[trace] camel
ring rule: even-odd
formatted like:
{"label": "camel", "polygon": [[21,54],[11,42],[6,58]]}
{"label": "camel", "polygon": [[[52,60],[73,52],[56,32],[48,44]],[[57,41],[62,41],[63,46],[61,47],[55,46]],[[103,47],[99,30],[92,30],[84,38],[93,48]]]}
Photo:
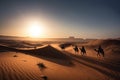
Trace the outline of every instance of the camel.
{"label": "camel", "polygon": [[81,54],[83,55],[86,54],[86,51],[83,45],[82,48],[78,48],[81,50]]}
{"label": "camel", "polygon": [[100,56],[100,53],[104,58],[104,50],[102,49],[93,49],[97,52],[97,56]]}
{"label": "camel", "polygon": [[77,52],[78,54],[79,50],[77,46],[76,46],[73,48],[76,54]]}

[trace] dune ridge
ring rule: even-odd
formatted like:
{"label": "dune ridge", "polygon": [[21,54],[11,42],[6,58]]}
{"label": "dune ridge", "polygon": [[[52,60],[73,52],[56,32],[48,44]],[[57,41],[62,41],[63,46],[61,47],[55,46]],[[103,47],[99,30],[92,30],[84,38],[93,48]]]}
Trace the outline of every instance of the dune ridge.
{"label": "dune ridge", "polygon": [[[53,44],[44,46],[40,48],[24,50],[16,48],[9,47],[4,45],[0,45],[0,80],[43,80],[41,77],[41,75],[46,75],[48,78],[48,80],[68,80],[66,79],[73,80],[79,80],[77,79],[84,80],[119,80],[120,76],[119,62],[119,58],[118,58],[116,62],[115,59],[116,58],[119,57],[119,52],[118,50],[118,53],[113,54],[114,52],[109,53],[109,47],[111,50],[111,46],[115,45],[118,49],[119,45],[118,42],[109,40],[108,42],[103,40],[99,40],[101,41],[93,41],[92,44],[94,43],[94,47],[91,43],[92,42],[84,44],[85,45],[87,49],[87,55],[85,56],[81,56],[80,53],[76,54],[75,54],[73,50],[73,46],[69,46],[63,50],[59,47],[59,44]],[[99,57],[91,57],[95,55],[95,52],[91,50],[95,48],[99,45],[102,45],[105,50],[107,57],[105,55],[105,58]],[[37,64],[39,63],[43,63],[44,64],[46,68],[45,69],[41,69]],[[77,43],[80,48],[83,44],[80,44]],[[111,57],[112,61],[108,61]],[[95,43],[99,42],[100,43],[96,44]],[[115,56],[113,59],[113,55]]]}

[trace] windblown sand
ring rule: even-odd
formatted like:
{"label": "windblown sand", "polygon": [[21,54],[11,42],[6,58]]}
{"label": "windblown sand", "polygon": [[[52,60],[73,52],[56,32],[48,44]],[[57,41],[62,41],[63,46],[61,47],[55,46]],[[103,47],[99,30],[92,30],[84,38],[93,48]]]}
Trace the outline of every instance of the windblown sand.
{"label": "windblown sand", "polygon": [[[74,62],[75,66],[69,67],[70,66],[65,66],[61,65],[38,58],[28,55],[22,53],[8,52],[1,52],[0,55],[0,80],[44,80],[41,77],[41,75],[46,75],[48,78],[48,80],[104,80],[109,79],[106,76],[93,69],[83,65],[76,62]],[[43,69],[41,69],[36,65],[39,63],[43,62],[46,67],[46,68],[42,70]],[[16,57],[13,56],[16,55]]]}
{"label": "windblown sand", "polygon": [[[80,53],[76,54],[75,53],[72,46],[68,47],[64,50],[61,50],[60,46],[59,48],[59,44],[53,44],[50,46],[46,46],[42,48],[40,48],[36,50],[37,54],[35,56],[34,54],[34,50],[27,50],[26,49],[20,52],[15,52],[3,50],[4,49],[10,49],[15,51],[17,49],[6,48],[2,46],[1,45],[0,60],[0,80],[46,80],[42,78],[40,77],[43,75],[47,76],[48,79],[47,80],[119,80],[120,78],[120,71],[119,66],[120,68],[119,59],[119,46],[118,44],[119,42],[116,43],[116,41],[106,41],[110,43],[108,44],[106,44],[102,42],[100,40],[98,45],[98,43],[99,42],[97,41],[93,42],[92,43],[84,44],[87,50],[87,55],[82,57]],[[102,57],[98,57],[96,56],[96,52],[92,49],[96,48],[99,44],[104,44],[103,47],[105,48],[106,54],[105,52],[106,56],[104,58]],[[43,63],[44,64],[46,68],[42,68],[36,64],[41,63]],[[71,63],[72,61],[72,65],[65,65],[68,59]],[[83,45],[79,44],[77,45],[80,47]],[[42,56],[46,57],[47,58],[39,57]],[[97,45],[91,45],[96,43]],[[63,59],[67,57],[69,58],[67,59]],[[59,58],[59,60],[58,62],[57,58]],[[26,50],[27,51],[29,52],[27,54]],[[60,60],[61,62],[60,64],[59,62]],[[112,46],[112,47],[109,46],[113,45]],[[21,53],[24,52],[26,53]],[[112,45],[111,43],[112,42]],[[115,50],[112,50],[113,49]],[[55,58],[56,57],[56,60]]]}

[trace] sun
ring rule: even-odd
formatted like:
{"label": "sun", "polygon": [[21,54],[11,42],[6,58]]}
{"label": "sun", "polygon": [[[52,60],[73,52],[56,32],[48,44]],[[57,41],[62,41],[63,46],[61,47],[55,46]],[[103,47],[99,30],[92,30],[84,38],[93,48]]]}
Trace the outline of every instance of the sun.
{"label": "sun", "polygon": [[32,22],[28,27],[28,33],[29,37],[36,38],[38,38],[42,35],[43,31],[43,27],[42,29],[43,25],[42,27],[38,22]]}

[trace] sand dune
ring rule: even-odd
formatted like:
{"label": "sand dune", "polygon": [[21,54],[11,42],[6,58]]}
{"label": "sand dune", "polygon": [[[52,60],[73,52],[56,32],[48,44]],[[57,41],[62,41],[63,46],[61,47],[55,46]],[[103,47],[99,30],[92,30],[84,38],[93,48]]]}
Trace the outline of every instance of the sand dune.
{"label": "sand dune", "polygon": [[[73,80],[82,79],[80,80],[96,79],[100,80],[103,79],[107,79],[107,77],[98,72],[93,69],[87,67],[81,64],[79,64],[76,62],[74,62],[75,66],[71,67],[61,65],[51,62],[41,59],[28,55],[20,53],[10,52],[4,52],[0,54],[0,80],[42,80],[41,77],[41,75],[45,75],[47,76],[49,80],[67,80],[65,79]],[[38,66],[37,67],[37,63],[38,63],[40,62],[44,63],[47,68],[44,70],[40,70]],[[17,55],[19,57],[13,57],[13,55]],[[86,76],[88,77],[85,77]]]}
{"label": "sand dune", "polygon": [[[104,57],[106,58],[91,57],[93,56],[92,49],[93,47],[90,48],[88,44],[90,44],[91,43],[87,43],[87,49],[89,49],[86,56],[82,56],[79,54],[75,54],[72,46],[68,47],[64,50],[61,50],[60,46],[59,48],[59,44],[54,44],[42,47],[37,49],[25,50],[18,49],[12,48],[5,46],[1,45],[0,48],[0,80],[44,80],[44,79],[40,77],[43,75],[47,76],[48,80],[119,80],[120,76],[120,73],[119,64],[115,64],[114,61],[111,63],[108,58]],[[42,68],[36,64],[41,63],[43,63],[44,64],[46,68]],[[101,43],[102,42],[98,43],[101,44]],[[111,45],[111,44],[112,43],[108,44]],[[79,46],[81,46],[80,43]]]}
{"label": "sand dune", "polygon": [[51,61],[62,65],[66,65],[70,66],[73,65],[71,61],[68,56],[67,57],[64,53],[63,55],[62,52],[49,45],[36,49],[34,49],[28,50],[30,49],[26,50],[22,49],[24,50],[20,49],[18,49],[5,46],[0,46],[0,48],[2,51],[5,50],[9,51],[20,52],[31,55],[45,59]]}
{"label": "sand dune", "polygon": [[[32,64],[36,62],[35,61],[32,61],[32,59],[32,58],[27,57],[26,55],[26,57],[23,55],[18,53],[17,55],[20,57],[13,57],[13,55],[17,54],[13,52],[6,52],[8,53],[4,52],[6,53],[1,53],[0,56],[0,80],[39,80],[40,78],[41,73],[40,72],[38,68],[37,70],[37,66],[33,66],[36,64]],[[29,59],[31,59],[32,62],[30,62],[29,63]],[[28,62],[23,61],[25,60]]]}
{"label": "sand dune", "polygon": [[[99,45],[101,45],[105,52],[105,57],[108,61],[108,58],[110,62],[116,62],[116,63],[120,62],[119,55],[120,57],[120,40],[111,40],[107,39],[109,40],[93,40],[87,43],[81,44],[82,43],[78,44],[75,44],[79,46],[77,47],[85,46],[87,53],[88,56],[93,57],[97,57],[96,52],[95,53],[94,49],[97,49]],[[66,50],[69,52],[74,53],[73,47],[71,46],[72,47],[68,47]]]}

